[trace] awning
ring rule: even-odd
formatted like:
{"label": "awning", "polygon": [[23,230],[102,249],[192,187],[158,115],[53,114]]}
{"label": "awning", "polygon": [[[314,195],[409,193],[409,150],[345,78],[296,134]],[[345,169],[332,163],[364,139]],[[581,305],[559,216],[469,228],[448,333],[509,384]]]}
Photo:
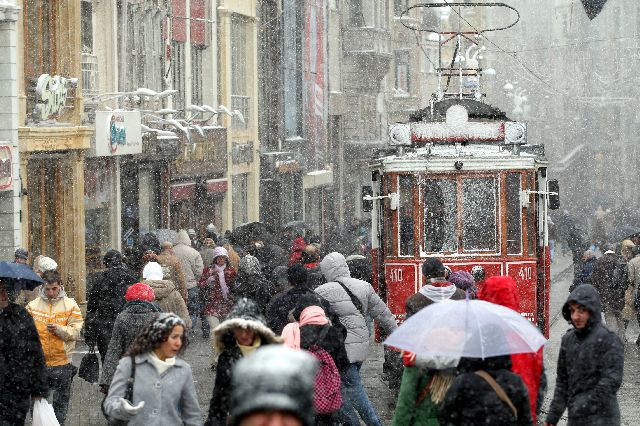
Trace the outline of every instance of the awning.
{"label": "awning", "polygon": [[206,181],[207,194],[222,194],[227,192],[228,186],[228,182],[227,178],[221,178],[219,179],[211,179]]}
{"label": "awning", "polygon": [[171,201],[173,202],[177,201],[181,201],[193,198],[195,194],[195,182],[184,182],[186,183],[172,184],[170,189]]}

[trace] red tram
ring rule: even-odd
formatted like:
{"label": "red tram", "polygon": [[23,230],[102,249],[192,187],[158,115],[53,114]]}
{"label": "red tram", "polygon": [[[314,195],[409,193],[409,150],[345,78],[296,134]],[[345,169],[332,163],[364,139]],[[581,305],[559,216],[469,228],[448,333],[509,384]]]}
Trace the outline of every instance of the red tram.
{"label": "red tram", "polygon": [[[479,66],[469,66],[469,60],[465,69],[441,67],[439,71],[446,77],[448,72],[461,78],[459,89],[454,93],[439,92],[428,107],[413,114],[409,123],[390,125],[390,149],[370,162],[372,185],[364,199],[372,211],[372,252],[374,267],[373,282],[399,322],[404,320],[406,299],[418,291],[423,283],[421,265],[426,257],[436,256],[452,269],[470,271],[476,265],[484,267],[486,276],[507,275],[514,279],[519,288],[522,313],[548,336],[549,316],[550,263],[547,230],[547,208],[558,208],[557,181],[548,180],[544,146],[528,144],[525,122],[509,120],[505,113],[481,101],[477,81],[482,72]],[[460,43],[469,38],[457,31],[451,38]]]}

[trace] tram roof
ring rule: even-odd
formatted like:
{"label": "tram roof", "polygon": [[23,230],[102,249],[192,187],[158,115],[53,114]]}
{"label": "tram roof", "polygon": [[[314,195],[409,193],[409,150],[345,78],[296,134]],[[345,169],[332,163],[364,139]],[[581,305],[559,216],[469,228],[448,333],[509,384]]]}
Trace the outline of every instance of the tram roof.
{"label": "tram roof", "polygon": [[524,145],[520,147],[520,151],[517,155],[508,147],[487,143],[489,144],[452,145],[428,144],[422,148],[408,149],[404,152],[380,157],[373,161],[371,165],[373,169],[383,169],[388,172],[405,172],[426,171],[430,172],[510,170],[523,169],[533,169],[546,166],[547,162],[544,156],[544,148],[539,145]]}

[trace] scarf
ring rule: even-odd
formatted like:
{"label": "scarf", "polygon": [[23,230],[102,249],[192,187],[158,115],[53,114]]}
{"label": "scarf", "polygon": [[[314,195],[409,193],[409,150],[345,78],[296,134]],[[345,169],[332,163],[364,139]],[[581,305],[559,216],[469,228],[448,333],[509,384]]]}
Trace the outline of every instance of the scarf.
{"label": "scarf", "polygon": [[284,340],[284,346],[294,349],[300,349],[300,328],[306,325],[324,325],[328,324],[328,320],[323,309],[317,306],[309,306],[302,311],[300,315],[300,321],[287,324],[283,330],[282,337]]}
{"label": "scarf", "polygon": [[153,350],[150,353],[150,358],[151,362],[154,366],[160,375],[170,368],[175,365],[175,357],[168,358],[164,361],[159,358]]}
{"label": "scarf", "polygon": [[215,263],[214,268],[215,272],[218,274],[219,282],[223,297],[226,301],[228,299],[229,291],[229,289],[227,285],[225,280],[224,273],[226,266],[220,266],[216,264]]}
{"label": "scarf", "polygon": [[420,293],[432,301],[437,303],[445,301],[450,299],[456,291],[457,287],[451,283],[438,281],[426,285],[422,287],[419,291]]}
{"label": "scarf", "polygon": [[244,357],[246,357],[252,354],[261,344],[261,340],[259,335],[256,335],[256,336],[252,345],[248,346],[242,345],[240,344],[236,341],[237,344],[240,349],[243,356]]}

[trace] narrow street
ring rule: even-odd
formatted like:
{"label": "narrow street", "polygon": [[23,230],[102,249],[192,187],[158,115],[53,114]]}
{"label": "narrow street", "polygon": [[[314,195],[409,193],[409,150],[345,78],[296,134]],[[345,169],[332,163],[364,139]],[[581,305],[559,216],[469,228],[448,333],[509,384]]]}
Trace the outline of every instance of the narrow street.
{"label": "narrow street", "polygon": [[[550,402],[554,388],[556,364],[560,340],[568,326],[559,313],[566,297],[572,278],[570,255],[557,258],[552,267],[553,284],[551,298],[552,323],[550,340],[546,347],[545,362],[549,386],[545,401],[545,409]],[[627,334],[629,341],[626,345],[624,382],[619,394],[623,425],[636,425],[640,415],[640,405],[636,403],[640,397],[640,389],[637,385],[640,378],[640,352],[633,342],[640,331],[637,324],[631,324]],[[364,382],[371,399],[385,425],[390,424],[393,417],[395,397],[380,377],[383,360],[383,352],[381,344],[372,344],[370,356],[363,367],[362,372]],[[101,395],[96,385],[92,385],[76,377],[73,386],[73,395],[67,422],[68,426],[85,425],[106,425],[100,410]],[[214,373],[209,367],[209,357],[210,351],[209,342],[198,335],[190,344],[184,357],[192,366],[201,408],[206,414],[214,381]],[[74,364],[78,366],[86,347],[79,343],[77,352],[74,356]],[[566,424],[566,417],[560,424]]]}

